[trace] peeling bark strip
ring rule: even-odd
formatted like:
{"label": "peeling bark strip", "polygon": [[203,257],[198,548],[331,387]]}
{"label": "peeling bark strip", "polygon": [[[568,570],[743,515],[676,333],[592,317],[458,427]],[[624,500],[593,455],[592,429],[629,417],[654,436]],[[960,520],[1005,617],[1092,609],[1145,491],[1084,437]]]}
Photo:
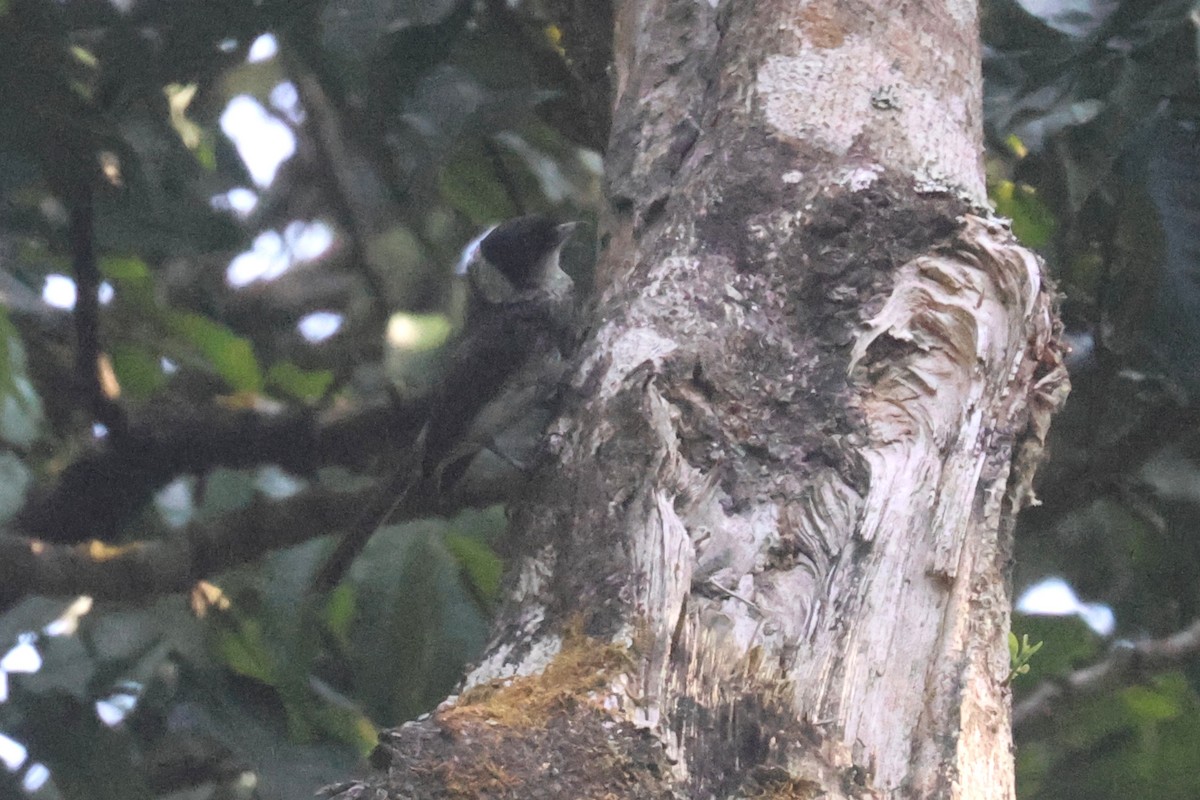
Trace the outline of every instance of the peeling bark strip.
{"label": "peeling bark strip", "polygon": [[[389,740],[391,788],[402,797],[783,797],[1010,798],[1013,794],[1007,673],[1009,535],[1053,412],[1065,391],[1052,302],[1036,258],[1017,244],[1005,226],[980,211],[979,55],[973,2],[937,3],[630,0],[618,4],[614,51],[614,109],[608,173],[611,208],[597,311],[573,386],[574,402],[550,438],[556,458],[511,522],[515,563],[494,643],[460,696]],[[592,666],[549,704],[531,699],[581,664]],[[536,714],[512,715],[513,697],[529,697]],[[488,769],[463,781],[465,761]]]}

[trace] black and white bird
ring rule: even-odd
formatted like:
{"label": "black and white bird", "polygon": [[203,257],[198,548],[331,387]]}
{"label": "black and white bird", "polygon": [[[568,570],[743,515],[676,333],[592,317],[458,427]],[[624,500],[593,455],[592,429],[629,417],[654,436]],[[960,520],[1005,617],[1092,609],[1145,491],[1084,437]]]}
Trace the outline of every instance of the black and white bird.
{"label": "black and white bird", "polygon": [[433,493],[437,504],[452,498],[493,502],[496,486],[527,474],[536,459],[543,432],[555,414],[568,357],[574,347],[577,328],[574,283],[560,266],[561,252],[578,223],[559,223],[538,214],[502,222],[469,245],[456,270],[465,281],[467,298],[463,330],[453,346],[453,353],[433,398],[430,414],[416,445],[420,460],[411,460],[388,485],[383,505],[372,509],[342,537],[313,580],[313,589],[319,593],[334,588],[375,530],[416,491]]}
{"label": "black and white bird", "polygon": [[522,470],[527,467],[551,414],[576,330],[574,284],[560,266],[560,254],[578,223],[559,224],[537,214],[508,221],[489,231],[459,265],[468,285],[465,327],[437,392],[423,436],[422,474],[439,494],[453,489],[480,453],[494,464],[496,458]]}

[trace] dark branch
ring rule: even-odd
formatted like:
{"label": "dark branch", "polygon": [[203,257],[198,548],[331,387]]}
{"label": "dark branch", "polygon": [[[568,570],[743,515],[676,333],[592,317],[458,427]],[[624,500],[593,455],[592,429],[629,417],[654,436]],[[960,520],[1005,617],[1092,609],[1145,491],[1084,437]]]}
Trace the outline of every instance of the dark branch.
{"label": "dark branch", "polygon": [[9,534],[0,535],[0,603],[9,604],[27,595],[64,596],[87,594],[102,600],[145,601],[159,595],[186,591],[198,580],[251,561],[267,553],[337,531],[355,516],[369,491],[337,492],[315,487],[284,500],[255,502],[249,508],[187,527],[181,534],[107,549],[92,543],[72,546],[54,545]]}
{"label": "dark branch", "polygon": [[100,275],[95,256],[93,226],[93,196],[90,173],[84,172],[77,177],[72,188],[72,196],[67,198],[70,220],[69,232],[76,289],[76,301],[73,314],[76,334],[76,374],[89,411],[99,421],[106,425],[114,438],[119,438],[124,432],[124,417],[120,408],[104,391],[100,375],[99,291]]}
{"label": "dark branch", "polygon": [[[247,508],[213,519],[195,522],[169,536],[117,546],[90,541],[85,544],[62,545],[8,533],[0,533],[0,611],[27,595],[60,596],[87,594],[97,599],[145,602],[159,595],[186,591],[199,580],[255,560],[268,553],[323,536],[343,533],[348,530],[373,532],[383,520],[399,522],[491,503],[502,499],[498,494],[462,496],[453,505],[422,487],[396,495],[396,483],[390,480],[351,490],[333,490],[318,483],[284,500],[270,500],[260,497]],[[81,542],[94,538],[90,529],[73,530],[69,538]]]}
{"label": "dark branch", "polygon": [[232,411],[214,406],[167,405],[147,408],[129,421],[125,437],[99,442],[63,470],[54,484],[33,493],[13,523],[19,533],[56,543],[71,543],[93,538],[111,540],[156,491],[180,474],[200,473],[217,466],[240,468],[272,463],[294,473],[306,476],[322,466],[335,465],[364,469],[409,447],[423,422],[425,409],[419,403],[400,407],[381,403],[349,413],[319,415],[303,410],[275,414],[244,410]]}
{"label": "dark branch", "polygon": [[1095,694],[1129,684],[1132,679],[1186,663],[1200,657],[1200,618],[1186,628],[1164,638],[1137,642],[1121,641],[1115,642],[1106,657],[1097,663],[1070,673],[1063,678],[1045,682],[1036,688],[1029,697],[1013,707],[1013,727],[1018,728],[1036,721],[1053,719],[1062,703],[1076,697]]}

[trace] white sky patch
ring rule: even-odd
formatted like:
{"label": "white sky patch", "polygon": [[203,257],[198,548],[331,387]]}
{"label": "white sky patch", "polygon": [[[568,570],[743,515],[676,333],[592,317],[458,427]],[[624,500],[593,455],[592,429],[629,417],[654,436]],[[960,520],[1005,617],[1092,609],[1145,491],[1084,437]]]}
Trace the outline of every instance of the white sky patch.
{"label": "white sky patch", "polygon": [[264,494],[273,499],[285,499],[298,493],[305,487],[305,482],[289,474],[276,465],[269,465],[259,469],[255,479],[255,486]]}
{"label": "white sky patch", "polygon": [[1115,615],[1109,606],[1099,603],[1089,603],[1081,602],[1070,585],[1060,577],[1049,577],[1031,586],[1021,596],[1016,605],[1016,610],[1029,615],[1079,616],[1093,631],[1103,636],[1111,635],[1115,627]]}
{"label": "white sky patch", "polygon": [[109,431],[106,425],[96,421],[92,426],[92,434],[95,439],[102,439],[108,436]]}
{"label": "white sky patch", "polygon": [[269,281],[279,277],[296,263],[310,261],[319,257],[329,250],[334,240],[334,232],[326,223],[319,221],[308,222],[292,221],[285,229],[282,235],[274,231],[266,231],[255,238],[250,250],[237,255],[227,268],[226,279],[232,287],[241,288],[255,281]]}
{"label": "white sky patch", "polygon": [[160,360],[160,365],[164,374],[169,375],[175,374],[178,370],[178,366],[172,359],[163,356]]}
{"label": "white sky patch", "polygon": [[283,274],[291,265],[291,260],[285,252],[282,238],[276,231],[267,231],[256,237],[250,250],[240,254],[233,259],[227,269],[226,278],[228,283],[235,288],[239,288],[259,280],[271,280]]}
{"label": "white sky patch", "polygon": [[259,36],[250,46],[247,56],[247,63],[259,63],[274,58],[278,51],[278,43],[276,38],[273,34],[267,33]]}
{"label": "white sky patch", "polygon": [[184,477],[173,481],[157,493],[155,497],[155,504],[161,516],[168,525],[175,528],[181,527],[189,521],[195,512],[192,483],[188,478]]}
{"label": "white sky patch", "polygon": [[59,274],[51,274],[46,276],[42,291],[42,298],[44,302],[53,307],[68,310],[74,309],[77,295],[75,282],[69,277]]}
{"label": "white sky patch", "polygon": [[334,312],[320,311],[306,315],[297,324],[297,329],[308,342],[316,344],[324,341],[336,334],[343,324],[344,319],[342,315]]}
{"label": "white sky patch", "polygon": [[36,792],[46,783],[50,776],[50,772],[48,768],[39,762],[32,764],[26,772],[22,782],[22,786],[24,790],[30,793]]}
{"label": "white sky patch", "polygon": [[310,261],[320,257],[332,246],[334,239],[334,232],[327,224],[321,221],[304,222],[296,220],[290,223],[284,231],[284,242],[292,257],[297,262]]}
{"label": "white sky patch", "polygon": [[213,196],[210,200],[210,204],[215,210],[230,211],[240,218],[247,218],[257,205],[259,196],[252,190],[244,187],[235,187],[227,192]]}
{"label": "white sky patch", "polygon": [[136,706],[138,698],[134,692],[118,692],[104,699],[95,702],[95,710],[100,720],[109,727],[113,727],[121,723]]}
{"label": "white sky patch", "polygon": [[263,187],[271,184],[280,165],[294,154],[296,146],[295,136],[285,123],[270,113],[255,99],[249,95],[241,94],[231,99],[220,118],[221,129],[235,145],[252,178],[257,185]]}
{"label": "white sky patch", "polygon": [[225,39],[218,43],[218,48],[221,52],[228,53],[232,53],[238,47],[238,39],[230,37]]}
{"label": "white sky patch", "polygon": [[27,748],[15,740],[0,732],[0,760],[10,772],[15,771],[23,765],[27,757]]}
{"label": "white sky patch", "polygon": [[[77,288],[73,279],[68,276],[55,273],[46,276],[42,291],[42,298],[45,303],[53,307],[71,311],[77,302]],[[110,283],[104,280],[98,288],[97,296],[101,304],[108,304],[114,298],[115,290]]]}
{"label": "white sky patch", "polygon": [[289,121],[295,124],[301,124],[305,118],[304,110],[300,103],[298,91],[295,85],[289,80],[278,84],[270,91],[269,100],[272,107],[283,114]]}
{"label": "white sky patch", "polygon": [[18,644],[11,648],[0,660],[0,669],[9,674],[20,673],[30,674],[35,673],[41,668],[42,658],[34,644],[34,633],[22,633],[18,640]]}

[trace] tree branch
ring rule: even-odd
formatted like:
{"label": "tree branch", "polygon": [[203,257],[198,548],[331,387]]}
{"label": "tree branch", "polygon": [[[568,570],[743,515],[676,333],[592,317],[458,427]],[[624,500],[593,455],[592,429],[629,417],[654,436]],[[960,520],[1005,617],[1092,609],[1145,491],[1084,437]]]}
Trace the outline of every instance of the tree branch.
{"label": "tree branch", "polygon": [[1125,640],[1114,642],[1106,658],[1094,664],[1070,673],[1062,678],[1044,682],[1033,691],[1028,698],[1013,706],[1013,727],[1019,728],[1041,719],[1047,719],[1054,715],[1059,705],[1070,698],[1094,694],[1127,684],[1140,675],[1180,665],[1200,655],[1200,618],[1187,627],[1167,637],[1136,642]]}
{"label": "tree branch", "polygon": [[[74,546],[56,545],[11,534],[0,534],[0,607],[30,594],[53,596],[87,594],[97,599],[144,602],[156,595],[187,591],[196,581],[252,561],[270,552],[340,531],[361,516],[363,507],[375,504],[376,486],[354,491],[336,491],[318,485],[283,500],[258,499],[247,508],[209,520],[191,523],[176,535],[114,547],[94,541]],[[413,518],[416,508],[401,510],[402,518]],[[87,538],[87,532],[81,532],[76,538]]]}
{"label": "tree branch", "polygon": [[107,426],[112,436],[118,439],[124,433],[125,419],[122,410],[104,391],[100,375],[99,297],[100,276],[95,257],[93,230],[93,199],[90,172],[85,171],[76,178],[72,187],[72,196],[66,198],[70,217],[69,232],[76,289],[76,300],[73,314],[76,336],[76,374],[88,409],[95,418]]}
{"label": "tree branch", "polygon": [[198,473],[217,466],[246,467],[272,463],[303,476],[322,466],[333,465],[362,468],[370,467],[381,455],[401,451],[412,442],[424,420],[424,403],[397,405],[378,402],[350,413],[334,412],[318,415],[307,410],[273,413],[245,410],[232,411],[215,406],[162,405],[148,408],[129,421],[125,437],[101,441],[64,469],[52,485],[33,492],[13,523],[17,532],[54,543],[76,543],[90,538],[111,539],[153,493],[179,474]]}

